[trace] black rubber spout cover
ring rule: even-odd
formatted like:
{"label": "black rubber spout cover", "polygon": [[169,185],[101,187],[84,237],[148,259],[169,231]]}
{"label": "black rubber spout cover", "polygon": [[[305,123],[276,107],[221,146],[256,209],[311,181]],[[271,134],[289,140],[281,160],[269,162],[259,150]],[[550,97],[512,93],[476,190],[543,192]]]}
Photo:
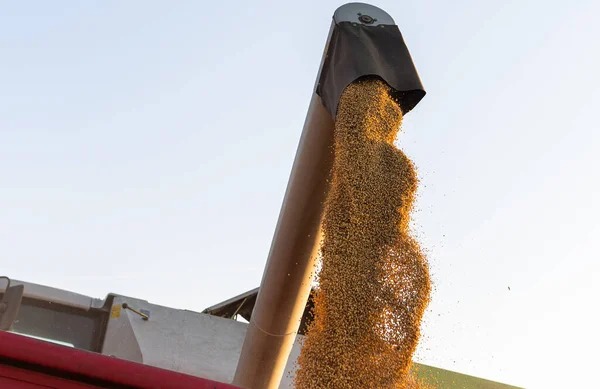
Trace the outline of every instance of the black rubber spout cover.
{"label": "black rubber spout cover", "polygon": [[334,27],[316,91],[328,111],[335,118],[340,97],[345,88],[354,81],[366,77],[378,77],[385,81],[393,90],[392,97],[396,99],[403,113],[408,113],[425,96],[425,92],[407,47],[399,30],[396,25],[378,25],[372,26],[349,22],[338,22]]}

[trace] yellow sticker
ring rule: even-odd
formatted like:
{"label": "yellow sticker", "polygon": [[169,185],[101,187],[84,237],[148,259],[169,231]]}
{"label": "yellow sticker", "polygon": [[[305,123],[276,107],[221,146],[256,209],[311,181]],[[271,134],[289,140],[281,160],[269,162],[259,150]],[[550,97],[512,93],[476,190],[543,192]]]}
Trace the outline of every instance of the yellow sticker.
{"label": "yellow sticker", "polygon": [[113,305],[111,309],[111,313],[110,317],[112,318],[116,318],[120,317],[121,311],[121,305]]}

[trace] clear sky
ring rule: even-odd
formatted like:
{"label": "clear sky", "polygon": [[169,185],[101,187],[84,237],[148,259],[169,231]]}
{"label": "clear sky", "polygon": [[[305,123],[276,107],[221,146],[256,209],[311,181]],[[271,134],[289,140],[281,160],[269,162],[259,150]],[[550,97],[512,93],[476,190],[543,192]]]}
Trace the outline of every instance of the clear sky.
{"label": "clear sky", "polygon": [[[0,274],[100,297],[112,291],[164,305],[199,310],[259,285],[333,11],[342,2],[317,0],[290,2],[114,1],[0,1]],[[599,136],[600,92],[600,3],[594,0],[446,1],[378,1],[374,3],[389,12],[400,26],[429,95],[407,117],[399,144],[418,166],[422,183],[415,221],[430,255],[436,289],[426,320],[417,360],[432,365],[531,388],[594,387],[600,345],[599,328],[600,176]]]}

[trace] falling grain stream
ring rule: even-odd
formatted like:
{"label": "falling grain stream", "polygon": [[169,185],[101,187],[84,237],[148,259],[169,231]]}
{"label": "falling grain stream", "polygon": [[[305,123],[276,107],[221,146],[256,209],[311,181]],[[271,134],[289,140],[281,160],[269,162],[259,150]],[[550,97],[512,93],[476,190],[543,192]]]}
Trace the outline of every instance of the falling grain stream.
{"label": "falling grain stream", "polygon": [[295,389],[356,389],[419,388],[420,384],[413,379],[410,373],[412,357],[420,337],[420,323],[429,300],[430,282],[427,261],[417,241],[410,233],[409,223],[418,182],[413,163],[394,144],[402,122],[402,111],[390,96],[388,87],[381,81],[372,79],[355,82],[345,89],[339,103],[334,134],[334,161],[330,194],[325,205],[321,251],[322,265],[318,275],[318,287],[315,299],[314,318],[304,342],[295,379]]}

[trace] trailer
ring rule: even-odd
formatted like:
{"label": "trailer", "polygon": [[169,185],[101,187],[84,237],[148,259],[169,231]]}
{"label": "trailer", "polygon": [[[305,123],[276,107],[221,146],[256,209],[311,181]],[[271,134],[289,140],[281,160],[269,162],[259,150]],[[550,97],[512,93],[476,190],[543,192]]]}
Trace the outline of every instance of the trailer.
{"label": "trailer", "polygon": [[[52,388],[146,388],[175,389],[186,388],[235,389],[232,383],[246,333],[258,292],[257,288],[207,308],[202,312],[176,309],[154,304],[142,299],[110,293],[103,300],[52,287],[12,279],[8,289],[6,281],[0,280],[0,301],[14,313],[9,330],[0,331],[0,388],[30,389],[39,387]],[[416,374],[440,388],[509,389],[515,387],[423,365],[416,364]],[[279,389],[291,389],[295,369],[294,362],[300,351],[302,338],[308,322],[312,299],[309,299],[299,332],[294,344]],[[8,316],[0,314],[0,322],[7,323]],[[21,291],[7,293],[7,289]]]}

